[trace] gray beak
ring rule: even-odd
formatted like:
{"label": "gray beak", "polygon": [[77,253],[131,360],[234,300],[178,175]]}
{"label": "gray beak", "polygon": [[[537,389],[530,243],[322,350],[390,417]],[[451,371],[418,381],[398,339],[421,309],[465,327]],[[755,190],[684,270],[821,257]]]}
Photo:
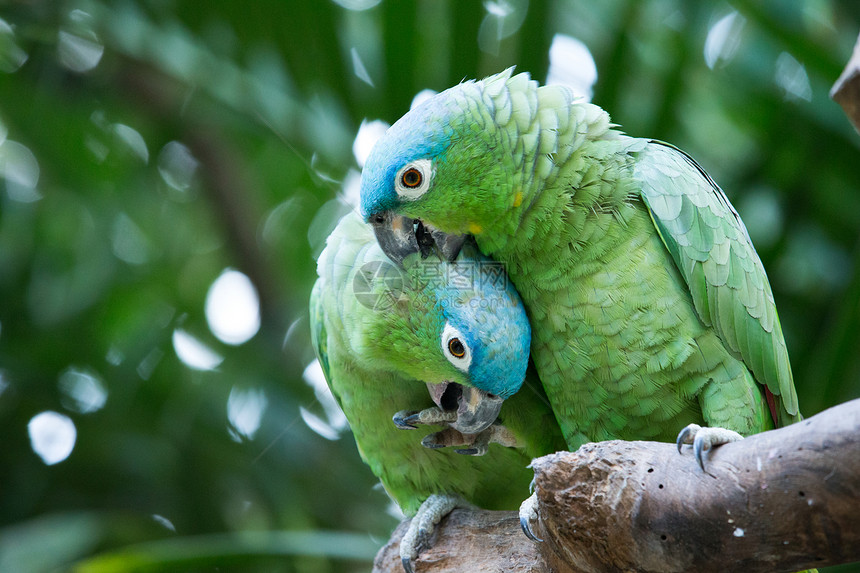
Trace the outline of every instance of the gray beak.
{"label": "gray beak", "polygon": [[435,248],[442,259],[452,263],[455,260],[460,252],[468,236],[466,235],[456,235],[445,233],[416,219],[415,230],[415,235],[423,256],[428,256]]}
{"label": "gray beak", "polygon": [[377,241],[385,254],[396,264],[402,268],[402,261],[409,255],[420,251],[414,228],[414,223],[413,219],[397,215],[389,211],[373,214],[370,219]]}
{"label": "gray beak", "polygon": [[402,262],[408,255],[418,252],[425,258],[434,252],[438,252],[443,259],[449,261],[455,261],[468,235],[453,235],[442,232],[418,220],[398,215],[389,211],[371,215],[370,221],[379,244],[385,254],[402,269]]}
{"label": "gray beak", "polygon": [[440,384],[427,384],[432,400],[443,410],[457,410],[457,420],[448,426],[464,434],[476,434],[486,429],[496,421],[504,400],[500,397],[473,387],[452,383],[444,383]]}

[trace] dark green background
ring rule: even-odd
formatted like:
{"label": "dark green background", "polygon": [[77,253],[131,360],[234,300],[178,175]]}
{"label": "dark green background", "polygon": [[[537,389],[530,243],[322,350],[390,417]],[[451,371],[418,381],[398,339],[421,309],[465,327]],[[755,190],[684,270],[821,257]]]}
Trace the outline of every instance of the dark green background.
{"label": "dark green background", "polygon": [[[312,358],[305,305],[315,276],[314,256],[343,207],[335,200],[350,169],[357,170],[351,146],[362,119],[396,121],[421,89],[439,89],[513,65],[544,81],[552,36],[561,32],[583,40],[595,58],[599,75],[593,97],[629,134],[666,139],[692,153],[723,187],[746,221],[768,270],[791,354],[802,411],[808,415],[860,395],[860,178],[858,136],[827,93],[851,53],[860,20],[860,3],[821,0],[783,1],[577,0],[498,2],[526,15],[490,52],[478,49],[481,26],[494,26],[483,3],[469,0],[387,0],[365,10],[351,10],[331,1],[57,1],[0,2],[0,17],[8,26],[0,40],[0,133],[32,150],[40,169],[36,201],[24,202],[0,179],[0,570],[49,571],[82,559],[81,571],[165,570],[326,572],[368,570],[371,557],[397,523],[348,434],[332,442],[311,431],[299,415],[300,405],[322,417],[323,410],[301,375]],[[262,328],[252,340],[235,348],[219,342],[208,329],[203,308],[208,288],[225,268],[236,268],[250,276],[261,296]],[[67,414],[78,429],[76,446],[67,460],[47,467],[30,447],[26,424],[45,409]],[[232,439],[226,404],[232,388],[262,390],[268,400],[259,431],[250,439]],[[58,381],[70,368],[96,376],[108,391],[105,407],[85,415],[71,409]],[[702,54],[709,28],[734,9],[743,20],[735,53],[710,70]],[[158,170],[164,147],[173,140],[185,144],[199,163],[187,192],[168,187]],[[59,62],[60,32],[97,40],[105,51],[94,70],[73,72]],[[178,360],[171,338],[181,327],[225,358],[215,371],[194,371]],[[787,62],[805,71],[812,96],[786,91],[776,78]],[[131,222],[144,255],[132,263],[117,256],[117,242]],[[149,153],[145,162],[114,132],[117,123],[139,132]],[[373,87],[356,77],[352,48],[365,65]],[[9,64],[18,49],[29,56],[21,67]],[[176,532],[159,525],[153,514],[169,519]]]}

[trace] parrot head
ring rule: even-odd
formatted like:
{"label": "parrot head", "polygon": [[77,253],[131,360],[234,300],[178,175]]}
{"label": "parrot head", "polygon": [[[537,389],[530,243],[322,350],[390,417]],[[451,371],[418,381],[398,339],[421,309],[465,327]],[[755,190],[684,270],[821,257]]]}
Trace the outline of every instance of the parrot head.
{"label": "parrot head", "polygon": [[[430,98],[414,108],[393,124],[374,146],[364,166],[361,182],[361,209],[363,218],[372,225],[381,247],[392,260],[399,263],[412,251],[403,234],[413,233],[423,255],[435,249],[448,261],[455,258],[467,235],[478,235],[500,220],[501,211],[511,206],[502,196],[511,188],[510,172],[516,137],[517,110],[510,108],[517,103],[510,93],[522,96],[533,83],[526,73],[511,77],[512,68],[484,80],[464,82]],[[398,220],[394,213],[415,219],[411,228],[392,228],[392,222]],[[507,111],[496,107],[494,97],[502,97],[509,105]],[[523,112],[527,123],[533,111]]]}
{"label": "parrot head", "polygon": [[[432,399],[442,410],[457,410],[457,421],[450,426],[465,434],[478,433],[494,422],[504,401],[520,389],[524,381],[530,352],[531,330],[523,303],[500,265],[482,255],[471,243],[464,245],[455,262],[447,262],[434,256],[420,257],[413,237],[411,242],[413,253],[403,259],[403,287],[392,307],[379,311],[387,314],[373,331],[367,332],[367,347],[372,347],[373,358],[426,383]],[[408,226],[409,219],[392,223]]]}
{"label": "parrot head", "polygon": [[517,293],[502,271],[501,266],[481,256],[475,247],[468,245],[454,264],[438,263],[448,267],[449,281],[434,288],[434,298],[445,322],[436,326],[438,343],[443,357],[455,368],[449,380],[456,381],[460,372],[463,376],[462,383],[447,383],[428,385],[431,396],[440,407],[447,408],[446,400],[456,399],[458,421],[451,426],[463,433],[476,433],[493,422],[499,414],[503,401],[519,391],[524,381],[530,352],[531,332],[524,306]]}

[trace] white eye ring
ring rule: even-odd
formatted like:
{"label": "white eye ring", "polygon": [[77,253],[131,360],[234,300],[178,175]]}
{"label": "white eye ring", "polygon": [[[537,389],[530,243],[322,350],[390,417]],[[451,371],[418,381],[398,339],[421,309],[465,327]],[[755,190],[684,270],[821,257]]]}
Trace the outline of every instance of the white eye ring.
{"label": "white eye ring", "polygon": [[396,192],[401,199],[408,200],[416,200],[428,190],[434,174],[432,162],[430,159],[419,159],[405,164],[397,173],[394,182]]}
{"label": "white eye ring", "polygon": [[[446,358],[458,369],[467,374],[473,357],[468,344],[464,336],[459,330],[448,323],[447,322],[442,332],[441,343],[442,351]],[[453,345],[455,350],[461,350],[456,355],[452,349]],[[454,344],[459,341],[459,345]]]}

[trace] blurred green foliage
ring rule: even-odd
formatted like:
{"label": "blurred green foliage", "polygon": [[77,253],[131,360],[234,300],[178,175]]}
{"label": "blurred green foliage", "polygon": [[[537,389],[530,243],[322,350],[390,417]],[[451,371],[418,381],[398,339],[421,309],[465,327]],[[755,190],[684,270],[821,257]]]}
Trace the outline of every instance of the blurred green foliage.
{"label": "blurred green foliage", "polygon": [[[857,135],[827,93],[851,51],[860,18],[860,3],[823,0],[761,1],[420,0],[152,1],[37,1],[0,3],[0,235],[0,571],[55,571],[77,561],[78,571],[184,570],[324,572],[366,569],[396,521],[348,434],[333,442],[310,429],[299,408],[325,419],[325,412],[302,373],[312,361],[305,306],[315,275],[314,257],[345,204],[336,200],[344,181],[358,173],[352,144],[362,119],[392,122],[407,110],[414,94],[515,66],[543,82],[549,67],[548,51],[556,33],[578,38],[589,48],[599,72],[593,99],[631,134],[668,140],[689,151],[719,181],[744,217],[770,275],[793,361],[802,410],[808,415],[860,395],[860,177]],[[250,277],[260,299],[261,330],[245,344],[224,344],[207,326],[206,299],[214,280],[231,267]],[[27,427],[37,413],[59,412],[74,424],[76,439],[70,456],[49,466],[34,450]],[[177,351],[189,337],[209,348],[209,367],[184,363]],[[249,423],[227,413],[233,400],[251,411]]]}

